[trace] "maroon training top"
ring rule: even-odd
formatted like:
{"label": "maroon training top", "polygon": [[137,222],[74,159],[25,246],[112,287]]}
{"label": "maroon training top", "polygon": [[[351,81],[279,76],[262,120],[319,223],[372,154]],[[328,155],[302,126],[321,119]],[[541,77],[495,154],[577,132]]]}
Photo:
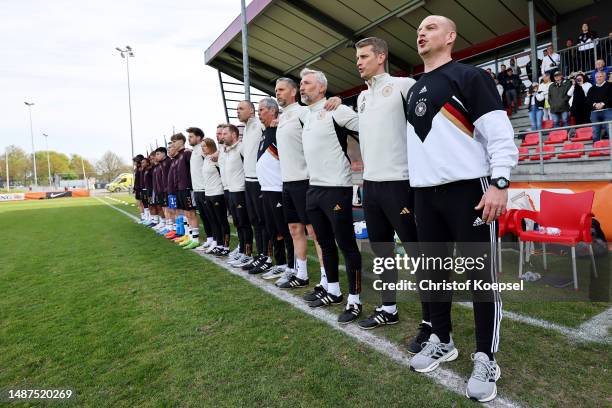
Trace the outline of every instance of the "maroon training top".
{"label": "maroon training top", "polygon": [[145,169],[143,173],[143,188],[149,190],[147,191],[152,191],[153,187],[153,167],[148,167],[150,168]]}
{"label": "maroon training top", "polygon": [[170,158],[170,163],[167,174],[166,183],[166,192],[171,195],[176,195],[177,191],[176,164],[177,164],[176,155],[174,158]]}
{"label": "maroon training top", "polygon": [[191,190],[192,188],[190,168],[190,161],[192,150],[183,149],[178,152],[174,159],[177,163],[176,164],[176,174],[177,190]]}

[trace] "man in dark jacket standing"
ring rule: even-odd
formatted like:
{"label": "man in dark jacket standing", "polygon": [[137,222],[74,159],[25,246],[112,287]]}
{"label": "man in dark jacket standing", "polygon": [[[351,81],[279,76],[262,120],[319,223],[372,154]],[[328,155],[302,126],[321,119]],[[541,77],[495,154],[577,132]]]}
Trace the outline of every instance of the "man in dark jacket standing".
{"label": "man in dark jacket standing", "polygon": [[[606,81],[606,77],[605,73],[600,71],[595,74],[595,85],[589,89],[587,96],[587,104],[592,107],[591,117],[591,122],[594,123],[608,121],[612,120],[612,84]],[[607,126],[605,123],[601,125],[593,125],[593,141],[598,141],[601,137],[601,130]]]}
{"label": "man in dark jacket standing", "polygon": [[554,83],[550,85],[548,98],[549,98],[550,109],[553,119],[554,127],[564,126],[568,126],[569,122],[569,111],[570,109],[568,92],[572,84],[568,81],[564,79],[560,71],[556,71],[554,74]]}

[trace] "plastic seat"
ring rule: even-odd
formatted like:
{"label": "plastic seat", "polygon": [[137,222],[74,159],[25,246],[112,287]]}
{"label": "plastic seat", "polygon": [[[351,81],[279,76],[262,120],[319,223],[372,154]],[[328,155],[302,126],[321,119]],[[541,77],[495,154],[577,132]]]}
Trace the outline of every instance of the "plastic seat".
{"label": "plastic seat", "polygon": [[575,136],[570,140],[573,142],[585,141],[589,141],[592,140],[592,127],[588,126],[590,127],[578,128],[576,131]]}
{"label": "plastic seat", "polygon": [[[552,159],[555,155],[555,146],[543,146],[543,148],[542,152],[544,153],[542,156],[543,160],[548,160]],[[539,159],[540,148],[538,147],[535,152],[536,154],[531,156],[528,160],[534,161],[538,161]]]}
{"label": "plastic seat", "polygon": [[562,151],[575,150],[580,150],[582,151],[578,152],[561,153],[557,155],[557,158],[561,159],[572,158],[579,158],[583,156],[584,154],[584,144],[582,143],[567,143],[563,146]]}
{"label": "plastic seat", "polygon": [[542,234],[538,231],[520,231],[519,236],[519,279],[522,275],[524,242],[541,242],[543,246],[543,259],[544,269],[547,269],[545,243],[553,243],[570,246],[571,248],[574,289],[578,289],[575,246],[580,242],[584,242],[588,245],[595,276],[597,278],[597,273],[592,246],[591,226],[593,217],[592,208],[595,191],[587,191],[579,193],[569,194],[556,193],[544,190],[540,194],[540,211],[518,210],[514,215],[514,226],[522,226],[523,219],[531,219],[540,226],[553,227],[560,229],[559,235]]}
{"label": "plastic seat", "polygon": [[518,148],[519,154],[519,161],[523,161],[528,160],[529,150],[528,148],[524,147],[520,147]]}
{"label": "plastic seat", "polygon": [[521,147],[528,146],[537,146],[539,143],[538,133],[528,133],[527,135],[526,133],[524,140],[521,145]]}
{"label": "plastic seat", "polygon": [[[593,151],[588,153],[588,157],[608,156],[610,155],[610,150],[601,150],[599,151]],[[593,148],[609,148],[610,146],[610,141],[608,140],[601,140],[593,143]]]}
{"label": "plastic seat", "polygon": [[544,144],[557,144],[562,143],[566,141],[568,136],[567,130],[556,130],[558,131],[554,131],[550,132],[547,138],[544,142]]}

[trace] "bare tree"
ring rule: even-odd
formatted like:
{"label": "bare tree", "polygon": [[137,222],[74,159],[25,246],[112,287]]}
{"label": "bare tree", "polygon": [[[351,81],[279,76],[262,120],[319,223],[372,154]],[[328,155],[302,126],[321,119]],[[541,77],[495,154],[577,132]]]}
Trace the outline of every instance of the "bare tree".
{"label": "bare tree", "polygon": [[108,182],[112,181],[113,179],[121,173],[126,171],[131,172],[131,167],[123,161],[116,153],[110,151],[106,151],[102,156],[96,163],[96,169],[102,180]]}

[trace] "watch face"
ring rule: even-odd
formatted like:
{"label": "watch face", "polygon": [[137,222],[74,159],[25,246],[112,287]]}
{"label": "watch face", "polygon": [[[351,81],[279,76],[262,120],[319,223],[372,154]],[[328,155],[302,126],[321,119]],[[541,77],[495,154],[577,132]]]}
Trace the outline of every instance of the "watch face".
{"label": "watch face", "polygon": [[502,189],[508,186],[508,181],[502,178],[501,178],[496,181],[497,187],[502,188]]}

